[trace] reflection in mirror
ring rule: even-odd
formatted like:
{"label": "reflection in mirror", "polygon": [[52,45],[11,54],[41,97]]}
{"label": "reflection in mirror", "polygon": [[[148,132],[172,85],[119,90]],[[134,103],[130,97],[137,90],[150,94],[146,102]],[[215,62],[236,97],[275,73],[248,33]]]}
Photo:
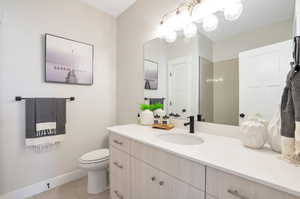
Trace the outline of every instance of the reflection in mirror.
{"label": "reflection in mirror", "polygon": [[186,38],[181,32],[177,32],[178,36],[174,42],[169,43],[164,39],[157,38],[144,44],[144,88],[145,103],[162,102],[165,110],[169,114],[174,113],[183,118],[193,115],[201,114],[203,121],[214,123],[233,125],[238,125],[241,119],[250,116],[259,115],[269,121],[280,107],[281,96],[292,57],[293,18],[294,14],[294,1],[254,0],[243,1],[244,9],[239,19],[235,21],[226,21],[222,15],[217,13],[219,24],[216,30],[212,32],[207,32],[203,29],[201,24],[197,24],[198,34],[192,38]]}

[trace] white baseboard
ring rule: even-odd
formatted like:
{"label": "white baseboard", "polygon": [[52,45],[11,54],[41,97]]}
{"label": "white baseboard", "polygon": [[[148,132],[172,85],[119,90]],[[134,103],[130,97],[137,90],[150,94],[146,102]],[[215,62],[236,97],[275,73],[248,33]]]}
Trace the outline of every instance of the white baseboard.
{"label": "white baseboard", "polygon": [[[85,171],[78,169],[71,172],[42,181],[26,187],[10,192],[0,196],[0,199],[24,199],[35,195],[49,190],[72,181],[79,179],[87,175]],[[48,188],[47,183],[50,183],[50,189]]]}

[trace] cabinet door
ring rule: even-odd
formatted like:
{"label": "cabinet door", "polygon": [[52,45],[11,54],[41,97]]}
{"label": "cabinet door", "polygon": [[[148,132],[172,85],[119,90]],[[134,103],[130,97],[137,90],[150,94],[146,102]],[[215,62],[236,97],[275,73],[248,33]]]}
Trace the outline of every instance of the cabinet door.
{"label": "cabinet door", "polygon": [[130,158],[128,154],[117,149],[113,147],[110,147],[110,184],[111,198],[114,199],[130,199]]}
{"label": "cabinet door", "polygon": [[160,188],[160,199],[179,199],[188,198],[189,185],[170,176],[169,176],[163,172],[160,172],[159,183],[158,181]]}
{"label": "cabinet door", "polygon": [[204,199],[205,197],[205,193],[195,188],[190,186],[188,191],[188,195],[187,199]]}
{"label": "cabinet door", "polygon": [[138,160],[134,158],[131,158],[132,168],[131,166],[132,184],[132,199],[159,199],[159,186],[158,182],[159,176],[159,171],[150,166],[142,161]]}

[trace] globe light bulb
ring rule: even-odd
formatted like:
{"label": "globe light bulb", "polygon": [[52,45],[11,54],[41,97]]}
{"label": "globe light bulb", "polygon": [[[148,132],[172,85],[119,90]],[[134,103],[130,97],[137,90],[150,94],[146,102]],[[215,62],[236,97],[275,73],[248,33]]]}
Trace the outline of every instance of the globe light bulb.
{"label": "globe light bulb", "polygon": [[184,34],[186,38],[190,38],[194,37],[197,33],[197,27],[194,23],[190,23],[190,24],[185,25],[183,29]]}
{"label": "globe light bulb", "polygon": [[212,14],[212,15],[209,16],[203,19],[203,28],[206,32],[210,32],[215,30],[218,26],[219,21],[217,17],[216,16]]}
{"label": "globe light bulb", "polygon": [[206,17],[210,15],[212,13],[209,13],[209,9],[207,9],[208,5],[204,3],[201,3],[197,4],[194,8],[192,12],[192,19],[194,22],[201,23],[202,20]]}
{"label": "globe light bulb", "polygon": [[191,18],[188,11],[186,10],[182,10],[184,11],[178,11],[168,19],[166,23],[169,30],[178,31],[182,30],[183,28],[186,24],[191,22]]}
{"label": "globe light bulb", "polygon": [[169,43],[172,43],[176,41],[177,37],[177,33],[174,31],[168,31],[165,36],[165,40]]}
{"label": "globe light bulb", "polygon": [[156,34],[157,37],[161,39],[163,39],[165,37],[167,30],[167,29],[166,25],[162,22],[161,22],[157,29]]}
{"label": "globe light bulb", "polygon": [[243,9],[243,4],[239,2],[237,3],[231,3],[227,5],[224,9],[224,16],[226,20],[232,21],[236,20],[241,16]]}
{"label": "globe light bulb", "polygon": [[223,9],[221,5],[222,5],[223,0],[222,1],[216,0],[212,0],[208,1],[205,1],[198,4],[193,8],[192,14],[192,18],[194,22],[201,23],[204,19],[217,12]]}
{"label": "globe light bulb", "polygon": [[176,12],[176,14],[170,17],[167,22],[167,25],[170,30],[176,31],[180,31],[182,27],[180,14],[177,14]]}

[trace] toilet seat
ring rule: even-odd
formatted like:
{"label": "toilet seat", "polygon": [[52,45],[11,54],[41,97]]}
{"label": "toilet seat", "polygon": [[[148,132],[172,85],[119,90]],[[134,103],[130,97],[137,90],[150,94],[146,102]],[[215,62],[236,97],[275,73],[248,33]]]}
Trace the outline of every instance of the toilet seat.
{"label": "toilet seat", "polygon": [[80,157],[79,160],[80,164],[91,164],[103,162],[108,160],[109,158],[109,150],[107,149],[98,149],[100,150],[95,150],[85,154]]}

